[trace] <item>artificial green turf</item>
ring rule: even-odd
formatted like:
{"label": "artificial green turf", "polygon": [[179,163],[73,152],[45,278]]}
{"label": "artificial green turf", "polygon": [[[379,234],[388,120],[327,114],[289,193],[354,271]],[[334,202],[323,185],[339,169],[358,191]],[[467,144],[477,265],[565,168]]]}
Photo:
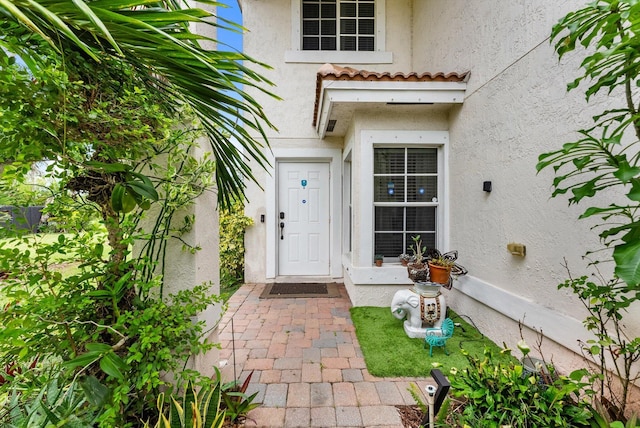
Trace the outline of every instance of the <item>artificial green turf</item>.
{"label": "artificial green turf", "polygon": [[463,319],[449,309],[448,316],[456,323],[461,323],[460,327],[456,326],[452,338],[447,341],[446,348],[450,355],[446,356],[442,348],[433,348],[433,358],[429,358],[429,347],[424,348],[424,339],[409,338],[405,333],[403,327],[403,321],[395,318],[389,308],[371,307],[352,307],[351,316],[356,329],[356,334],[362,350],[368,370],[372,375],[380,377],[424,377],[429,375],[431,369],[436,367],[446,374],[454,367],[460,369],[468,368],[468,361],[461,351],[463,349],[472,355],[482,357],[485,347],[493,347],[493,355],[508,362],[511,357],[500,355],[500,348]]}

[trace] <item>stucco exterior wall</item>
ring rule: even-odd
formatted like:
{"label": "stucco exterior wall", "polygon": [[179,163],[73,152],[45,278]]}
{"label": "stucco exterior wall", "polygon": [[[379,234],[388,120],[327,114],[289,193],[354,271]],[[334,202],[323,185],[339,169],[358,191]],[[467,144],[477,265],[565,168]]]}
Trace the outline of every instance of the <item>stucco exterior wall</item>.
{"label": "stucco exterior wall", "polygon": [[[278,96],[279,100],[250,88],[244,88],[260,103],[277,130],[268,130],[267,134],[271,148],[296,150],[333,148],[343,149],[344,138],[332,138],[320,139],[312,125],[316,90],[316,74],[321,65],[330,59],[321,54],[312,62],[285,61],[286,53],[292,49],[291,27],[292,23],[292,0],[276,0],[267,2],[255,0],[241,0],[243,24],[249,31],[244,38],[244,53],[271,66],[271,70],[258,70],[273,83],[272,92]],[[246,261],[245,268],[245,281],[250,282],[263,282],[267,280],[268,256],[264,254],[275,250],[268,247],[266,236],[268,230],[273,227],[275,219],[267,216],[264,223],[260,223],[260,216],[267,213],[268,203],[263,185],[274,176],[273,165],[266,172],[257,167],[253,169],[256,180],[262,187],[248,182],[247,195],[249,201],[244,214],[254,219],[254,224],[245,234]],[[411,71],[411,51],[405,48],[411,45],[411,0],[387,0],[385,24],[388,29],[384,49],[393,53],[393,64],[356,64],[340,63],[341,66],[353,66],[357,68],[385,71]],[[382,123],[394,124],[382,115],[377,115],[383,119]],[[274,156],[267,148],[265,152],[269,159]],[[340,203],[339,199],[331,202]]]}
{"label": "stucco exterior wall", "polygon": [[[267,249],[266,241],[267,221],[266,217],[267,207],[263,188],[261,189],[255,182],[247,182],[247,187],[245,191],[248,201],[245,206],[245,215],[253,219],[253,224],[246,229],[244,238],[245,242],[245,282],[250,283],[260,283],[266,281],[266,258],[264,254]],[[265,183],[268,175],[266,171],[252,162],[252,170],[257,183]],[[260,221],[263,214],[265,217],[265,222]],[[269,224],[273,223],[273,219],[269,219]]]}
{"label": "stucco exterior wall", "polygon": [[[251,88],[245,88],[262,106],[277,129],[268,131],[267,135],[272,146],[276,147],[287,143],[288,138],[309,139],[311,144],[320,145],[325,143],[319,141],[312,125],[317,72],[321,65],[331,60],[331,54],[317,53],[311,63],[285,59],[286,54],[298,40],[292,40],[291,28],[292,24],[292,5],[298,0],[275,0],[267,2],[256,0],[240,0],[243,17],[243,25],[249,31],[245,34],[243,48],[245,53],[254,58],[269,65],[271,69],[256,69],[273,83],[272,92],[282,99],[278,100]],[[406,48],[411,45],[412,36],[411,25],[411,0],[387,0],[385,21],[387,30],[385,41],[386,51],[393,52],[393,62],[388,64],[344,63],[338,65],[381,71],[411,71],[411,50]]]}
{"label": "stucco exterior wall", "polygon": [[[563,346],[578,350],[574,340],[588,336],[578,325],[586,314],[580,302],[567,290],[558,291],[556,286],[569,276],[562,265],[565,257],[574,277],[590,273],[582,257],[587,250],[600,248],[597,233],[590,229],[594,223],[577,218],[591,202],[568,208],[566,198],[551,199],[552,170],[546,170],[537,175],[535,170],[538,154],[559,148],[563,143],[577,139],[576,130],[589,126],[591,115],[616,105],[621,101],[619,94],[596,97],[587,105],[581,89],[566,93],[566,84],[580,74],[579,65],[584,53],[573,53],[559,61],[549,42],[551,27],[559,18],[583,5],[581,1],[480,3],[470,9],[464,1],[415,1],[414,28],[422,28],[421,41],[415,40],[414,64],[429,64],[433,71],[471,70],[464,104],[453,109],[450,119],[451,148],[450,153],[451,248],[460,250],[460,262],[469,269],[470,275],[448,300],[454,308],[471,315],[482,331],[498,342],[516,343],[518,333],[515,319],[525,319],[527,325],[542,328]],[[558,325],[544,325],[544,319],[534,320],[536,313],[547,309],[561,317]],[[524,258],[510,255],[505,248],[510,241],[526,244],[527,254]],[[489,308],[468,297],[475,292],[478,298],[494,296]],[[490,307],[508,316],[509,323],[497,323],[494,312]],[[481,190],[484,180],[492,181],[493,191],[487,194]],[[629,326],[638,325],[637,315],[628,314]],[[520,313],[508,310],[521,306]],[[600,267],[606,275],[610,273],[607,267]],[[565,354],[564,361],[569,361],[571,355]]]}
{"label": "stucco exterior wall", "polygon": [[[453,291],[446,293],[449,305],[472,318],[481,331],[499,343],[514,344],[519,338],[517,320],[523,320],[528,327],[542,329],[550,340],[549,346],[561,367],[571,366],[579,349],[576,340],[589,338],[581,323],[586,311],[570,292],[556,288],[568,275],[562,264],[565,257],[574,276],[588,273],[582,254],[601,245],[591,222],[577,219],[587,206],[569,207],[565,198],[551,199],[552,170],[535,173],[538,156],[578,137],[576,131],[590,124],[590,116],[618,103],[620,95],[595,97],[588,105],[581,90],[566,93],[566,84],[578,76],[582,54],[569,54],[560,62],[548,40],[552,25],[565,14],[584,5],[582,0],[511,1],[477,2],[472,7],[464,0],[386,0],[386,51],[393,53],[391,63],[338,63],[364,70],[399,72],[471,72],[463,104],[442,110],[420,106],[364,106],[358,109],[344,138],[319,139],[312,125],[316,75],[325,54],[318,53],[317,62],[284,61],[291,48],[291,5],[298,0],[242,0],[244,24],[252,32],[245,37],[245,53],[274,67],[264,74],[275,83],[274,92],[283,99],[279,101],[250,89],[279,130],[268,132],[273,150],[300,150],[333,149],[350,151],[353,200],[352,251],[343,253],[344,281],[354,305],[387,306],[395,290],[408,286],[404,269],[385,263],[385,268],[373,268],[367,242],[374,234],[361,223],[372,215],[371,206],[361,203],[366,178],[362,166],[362,132],[394,130],[448,131],[446,174],[448,182],[447,228],[443,231],[445,246],[441,250],[459,250],[459,260],[471,273],[455,283]],[[266,240],[266,230],[274,225],[268,216],[264,225],[258,221],[272,202],[256,184],[249,184],[247,214],[257,222],[246,234],[247,259],[246,278],[251,282],[265,281],[269,263],[263,251],[273,251]],[[511,256],[506,247],[511,241],[526,244],[526,257]],[[253,169],[259,183],[270,182],[273,173]],[[631,311],[628,320],[640,330],[640,311]],[[492,181],[494,191],[487,193],[482,190],[483,181]],[[342,203],[340,194],[331,203]]]}
{"label": "stucco exterior wall", "polygon": [[[179,237],[183,240],[168,237],[166,252],[155,270],[154,275],[163,275],[164,280],[163,297],[165,298],[180,291],[193,289],[196,285],[206,284],[210,286],[210,293],[216,295],[220,294],[219,253],[219,228],[216,191],[207,191],[198,197],[193,204],[175,213],[172,220],[172,227],[179,228],[184,227],[184,216],[194,215],[194,221],[191,229]],[[221,305],[212,305],[198,314],[194,321],[204,321],[205,339],[213,343],[218,343],[217,325],[221,316]],[[219,351],[214,348],[205,354],[195,356],[189,363],[189,367],[209,376],[215,375],[214,368],[218,361]],[[154,204],[150,210],[143,213],[141,226],[150,233],[155,225],[160,207]],[[200,147],[194,151],[194,157],[199,158],[208,150],[208,141],[202,137],[198,142]],[[182,248],[185,243],[191,246],[201,249],[192,253]],[[145,249],[138,244],[133,248],[136,253]],[[160,164],[166,162],[166,156],[154,160]]]}

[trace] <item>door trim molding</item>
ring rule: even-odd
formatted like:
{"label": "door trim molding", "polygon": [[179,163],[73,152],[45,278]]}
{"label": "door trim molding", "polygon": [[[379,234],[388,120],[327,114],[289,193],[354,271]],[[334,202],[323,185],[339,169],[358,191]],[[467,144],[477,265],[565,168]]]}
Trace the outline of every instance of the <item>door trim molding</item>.
{"label": "door trim molding", "polygon": [[266,207],[265,208],[267,225],[266,230],[266,279],[275,279],[277,275],[277,188],[276,168],[278,162],[329,162],[330,234],[329,250],[330,276],[334,278],[342,278],[341,251],[341,220],[340,207],[342,167],[341,159],[342,155],[342,149],[318,148],[273,148],[268,157],[271,166],[268,171],[265,184]]}
{"label": "door trim molding", "polygon": [[[276,272],[278,276],[328,276],[330,272],[330,238],[331,216],[330,187],[330,161],[318,159],[313,161],[305,160],[299,161],[281,160],[276,163],[276,172],[277,194],[276,203],[278,214],[277,222],[283,222],[288,226],[284,228],[285,240],[277,239],[277,267]],[[297,189],[300,184],[299,180],[295,180],[295,185],[286,174],[304,171],[302,178],[309,178],[308,208],[301,207],[295,208],[297,199],[292,200],[290,190]],[[288,228],[293,228],[299,235],[298,246],[296,251],[300,259],[296,261],[291,261],[291,241]],[[311,260],[311,239],[309,233],[312,229],[319,240],[317,244],[318,260]],[[318,223],[314,225],[310,222],[311,206],[317,206]],[[311,193],[311,188],[317,188],[317,200],[312,204],[313,197]],[[306,175],[316,170],[319,174],[316,181],[311,177]],[[300,222],[297,226],[292,222],[296,211]],[[284,210],[287,214],[283,221],[279,216]],[[279,228],[276,234],[283,235],[283,229]],[[282,251],[288,248],[287,255]]]}

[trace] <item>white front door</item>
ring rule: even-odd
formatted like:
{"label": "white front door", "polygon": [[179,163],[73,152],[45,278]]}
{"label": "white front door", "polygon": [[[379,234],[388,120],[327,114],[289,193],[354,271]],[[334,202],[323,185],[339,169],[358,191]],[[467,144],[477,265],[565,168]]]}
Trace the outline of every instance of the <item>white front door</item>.
{"label": "white front door", "polygon": [[279,162],[278,167],[278,207],[277,212],[278,274],[282,276],[293,275],[329,275],[330,208],[329,197],[329,163],[315,162]]}

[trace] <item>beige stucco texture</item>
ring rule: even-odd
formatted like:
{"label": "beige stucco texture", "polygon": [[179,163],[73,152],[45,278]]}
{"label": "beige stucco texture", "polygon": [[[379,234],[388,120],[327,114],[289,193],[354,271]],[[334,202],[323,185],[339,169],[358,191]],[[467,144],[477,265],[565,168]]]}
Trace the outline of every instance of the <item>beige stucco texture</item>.
{"label": "beige stucco texture", "polygon": [[[426,0],[387,0],[376,3],[384,9],[375,18],[383,21],[376,33],[378,50],[372,54],[299,51],[299,3],[295,0],[241,0],[245,28],[244,48],[247,54],[274,67],[265,72],[281,101],[249,88],[278,129],[269,132],[270,149],[265,150],[273,165],[266,171],[254,170],[260,186],[249,183],[246,213],[256,221],[246,235],[246,278],[248,282],[280,281],[277,265],[277,178],[275,173],[277,162],[320,159],[331,163],[331,193],[330,271],[321,281],[343,280],[354,305],[388,306],[395,291],[412,285],[398,263],[387,262],[380,268],[373,267],[373,184],[372,173],[373,147],[380,144],[428,145],[439,149],[443,180],[438,222],[438,246],[442,251],[459,250],[458,261],[470,271],[445,294],[451,308],[472,318],[480,330],[499,343],[515,344],[519,338],[518,320],[525,324],[525,333],[531,338],[531,328],[542,329],[560,366],[572,366],[579,351],[577,339],[589,338],[581,323],[585,313],[581,303],[570,293],[556,288],[567,276],[564,259],[575,277],[589,272],[583,253],[601,247],[591,222],[577,219],[586,207],[569,207],[566,198],[551,199],[552,170],[536,171],[537,156],[577,137],[576,130],[589,125],[591,115],[621,102],[617,94],[595,97],[588,105],[580,90],[567,93],[566,85],[580,74],[581,52],[559,60],[549,40],[552,25],[568,12],[582,6],[583,1],[504,1],[482,2]],[[324,63],[377,72],[458,73],[470,72],[465,81],[464,100],[429,103],[390,103],[373,96],[396,88],[381,82],[365,88],[346,78],[336,84],[325,82],[317,93],[317,72]],[[334,114],[340,135],[313,127],[317,96],[334,107],[318,114]],[[506,250],[511,241],[526,245],[526,257],[515,256]],[[492,192],[483,192],[483,181],[492,181]],[[334,89],[345,84],[347,101]],[[631,324],[640,325],[637,315],[629,314]],[[428,82],[434,92],[438,90],[438,82]]]}

